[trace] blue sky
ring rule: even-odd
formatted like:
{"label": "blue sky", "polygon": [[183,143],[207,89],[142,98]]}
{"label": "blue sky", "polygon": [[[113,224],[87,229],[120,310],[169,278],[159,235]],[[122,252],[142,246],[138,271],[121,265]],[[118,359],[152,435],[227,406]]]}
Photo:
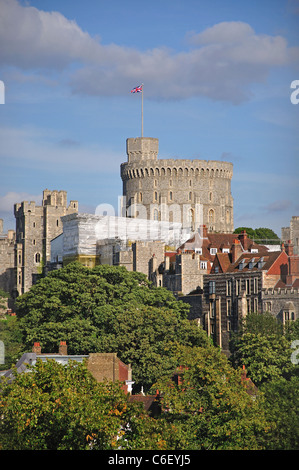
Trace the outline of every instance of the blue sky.
{"label": "blue sky", "polygon": [[126,160],[126,138],[141,136],[141,95],[129,93],[134,86],[144,83],[144,136],[159,138],[159,158],[194,158],[231,161],[234,165],[232,188],[235,226],[270,227],[279,235],[281,227],[289,225],[290,217],[299,214],[298,188],[299,106],[291,102],[291,82],[299,79],[299,0],[229,0],[163,0],[139,3],[131,0],[0,0],[0,79],[5,83],[5,104],[0,106],[0,217],[5,220],[4,229],[14,228],[13,203],[25,200],[40,200],[43,189],[62,189],[68,191],[68,200],[78,199],[80,211],[94,213],[97,204],[112,204],[117,212],[118,198],[122,193],[119,165]]}

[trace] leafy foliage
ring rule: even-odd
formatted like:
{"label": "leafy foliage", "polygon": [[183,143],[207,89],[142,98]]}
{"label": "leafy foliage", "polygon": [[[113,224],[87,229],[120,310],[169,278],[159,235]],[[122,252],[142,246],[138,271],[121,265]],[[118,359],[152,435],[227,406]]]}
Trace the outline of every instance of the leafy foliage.
{"label": "leafy foliage", "polygon": [[281,377],[265,384],[262,388],[265,398],[265,411],[267,419],[271,422],[271,430],[268,434],[265,444],[266,448],[270,450],[299,450],[299,380],[298,376],[292,376],[289,381]]}
{"label": "leafy foliage", "polygon": [[0,340],[4,343],[5,351],[5,363],[0,365],[0,370],[7,370],[17,361],[24,351],[24,348],[22,342],[22,334],[19,327],[17,319],[15,316],[10,316],[6,315],[3,319],[0,319]]}
{"label": "leafy foliage", "polygon": [[135,388],[142,385],[147,389],[162,375],[171,371],[176,365],[169,352],[172,343],[191,345],[202,345],[210,343],[205,332],[187,319],[188,306],[182,302],[178,302],[167,289],[152,287],[143,274],[134,272],[128,272],[125,268],[102,265],[92,269],[85,267],[78,263],[73,263],[58,271],[54,271],[31,288],[29,292],[20,297],[17,302],[17,313],[23,333],[26,346],[30,349],[34,341],[40,342],[43,350],[49,352],[56,352],[59,341],[67,341],[69,354],[88,354],[92,352],[116,352],[119,358],[126,363],[131,363],[134,368]]}
{"label": "leafy foliage", "polygon": [[238,234],[245,230],[250,239],[254,239],[257,243],[261,243],[265,244],[266,243],[270,245],[273,244],[278,244],[280,243],[280,239],[277,235],[272,229],[266,228],[258,228],[254,229],[247,227],[239,227],[235,229],[234,233]]}
{"label": "leafy foliage", "polygon": [[247,315],[240,327],[239,331],[234,337],[232,343],[232,353],[231,360],[235,367],[245,366],[250,377],[257,386],[269,381],[282,377],[288,378],[295,373],[298,368],[291,363],[291,339],[293,335],[292,331],[296,331],[295,326],[286,328],[289,334],[286,334],[282,325],[276,318],[269,314],[252,313]]}
{"label": "leafy foliage", "polygon": [[5,450],[102,450],[140,448],[142,443],[143,448],[152,449],[159,449],[163,447],[162,432],[167,431],[163,422],[158,425],[138,404],[130,403],[127,396],[122,390],[119,383],[105,382],[98,384],[83,363],[74,363],[64,366],[52,360],[44,362],[39,360],[30,373],[19,374],[11,384],[1,383],[2,392],[0,399],[0,407],[2,418],[0,422],[0,449]]}
{"label": "leafy foliage", "polygon": [[214,450],[251,450],[263,448],[264,435],[269,428],[263,409],[262,397],[257,396],[254,400],[247,392],[244,384],[241,380],[240,370],[234,370],[220,351],[214,347],[204,348],[195,347],[191,348],[181,347],[177,350],[178,361],[182,367],[179,372],[182,381],[176,385],[170,378],[161,379],[157,385],[161,391],[163,398],[164,419],[172,425],[173,429],[171,440],[168,445],[171,449]]}

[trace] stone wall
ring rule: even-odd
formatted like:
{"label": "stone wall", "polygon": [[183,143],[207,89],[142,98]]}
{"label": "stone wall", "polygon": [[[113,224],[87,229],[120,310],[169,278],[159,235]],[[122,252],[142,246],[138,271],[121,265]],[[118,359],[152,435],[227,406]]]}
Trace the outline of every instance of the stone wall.
{"label": "stone wall", "polygon": [[299,289],[286,287],[287,288],[267,289],[262,289],[262,295],[263,311],[268,312],[280,319],[284,324],[288,319],[293,321],[299,318]]}
{"label": "stone wall", "polygon": [[290,226],[288,227],[282,227],[281,232],[281,237],[283,242],[288,243],[290,240],[293,245],[293,250],[295,255],[299,255],[299,216],[293,216],[290,221]]}
{"label": "stone wall", "polygon": [[38,275],[42,274],[45,264],[50,261],[51,241],[63,232],[63,225],[60,217],[78,211],[78,205],[77,201],[71,201],[67,207],[65,191],[53,191],[45,190],[43,193],[43,200],[41,206],[36,205],[35,201],[24,201],[14,205],[14,210],[16,221],[16,246],[17,254],[16,259],[17,289],[19,294],[27,292],[35,281]]}
{"label": "stone wall", "polygon": [[197,229],[199,225],[206,224],[210,232],[218,231],[230,234],[233,230],[233,199],[231,193],[231,181],[233,173],[233,166],[230,162],[180,159],[158,159],[158,139],[144,138],[137,139],[127,139],[127,146],[128,162],[121,164],[121,176],[123,183],[123,195],[126,199],[127,209],[131,217],[135,217],[135,210],[129,210],[134,205],[146,213],[147,219],[167,220],[179,222],[186,226],[190,224],[193,229]]}
{"label": "stone wall", "polygon": [[3,219],[0,219],[0,230],[1,228],[0,237],[0,288],[7,293],[11,294],[14,290],[16,281],[15,264],[15,233],[13,230],[9,230],[7,234],[3,234],[2,231],[3,224],[1,223]]}

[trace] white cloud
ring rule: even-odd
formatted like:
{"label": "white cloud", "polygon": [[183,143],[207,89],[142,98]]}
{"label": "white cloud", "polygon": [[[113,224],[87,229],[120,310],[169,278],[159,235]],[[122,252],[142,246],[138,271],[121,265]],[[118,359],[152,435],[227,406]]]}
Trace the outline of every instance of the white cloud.
{"label": "white cloud", "polygon": [[14,204],[19,203],[23,201],[29,201],[27,202],[34,201],[40,205],[42,200],[42,195],[33,195],[26,192],[9,192],[4,195],[5,196],[0,196],[0,212],[4,212],[13,213],[13,210]]}
{"label": "white cloud", "polygon": [[[37,129],[33,127],[16,128],[4,127],[0,129],[0,140],[1,144],[0,153],[0,160],[4,161],[7,160],[10,165],[28,169],[42,169],[45,171],[66,171],[70,173],[74,171],[86,174],[99,170],[102,174],[109,173],[118,172],[123,156],[102,147],[100,145],[91,143],[87,145],[81,144],[77,141],[64,137],[58,132],[47,129]],[[109,167],[107,167],[107,161],[109,161]]]}
{"label": "white cloud", "polygon": [[289,48],[285,39],[281,36],[258,35],[249,24],[236,21],[219,23],[191,37],[192,46],[189,51],[174,52],[162,47],[147,51],[143,51],[114,44],[103,45],[98,38],[94,38],[80,28],[77,23],[68,19],[58,12],[45,12],[33,7],[23,7],[15,0],[0,0],[0,42],[6,45],[0,52],[1,63],[15,66],[24,70],[37,69],[63,70],[68,73],[68,81],[73,93],[88,95],[116,95],[127,94],[132,86],[144,81],[147,97],[157,99],[182,99],[194,96],[204,96],[216,100],[225,100],[236,104],[251,98],[251,84],[264,82],[271,68],[285,66],[298,59],[298,48]]}

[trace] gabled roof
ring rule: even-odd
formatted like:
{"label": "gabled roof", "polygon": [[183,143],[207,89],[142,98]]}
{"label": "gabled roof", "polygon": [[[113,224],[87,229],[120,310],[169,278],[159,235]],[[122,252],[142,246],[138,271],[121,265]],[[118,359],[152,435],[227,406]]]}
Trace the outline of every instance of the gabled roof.
{"label": "gabled roof", "polygon": [[[244,234],[218,233],[206,233],[203,238],[198,230],[193,236],[178,248],[178,252],[183,251],[195,251],[196,248],[202,248],[202,256],[206,259],[212,262],[215,260],[215,255],[211,254],[210,249],[213,248],[217,248],[217,253],[223,253],[223,249],[228,248],[230,252],[236,240],[237,240],[240,245],[242,251],[248,253],[253,249],[258,251],[258,254],[267,254],[269,251],[266,246],[257,244],[245,235],[246,241],[246,245],[247,249],[245,250],[244,246],[242,246],[242,242],[244,239]],[[257,253],[254,253],[255,257]]]}
{"label": "gabled roof", "polygon": [[213,267],[214,268],[217,266],[219,266],[220,270],[220,272],[225,273],[229,268],[231,264],[231,258],[229,253],[217,253],[215,259]]}
{"label": "gabled roof", "polygon": [[234,272],[240,270],[239,265],[243,263],[242,271],[252,271],[261,270],[268,271],[278,259],[279,257],[284,255],[286,256],[284,252],[279,251],[277,252],[268,252],[265,256],[257,253],[244,253],[239,257],[235,263],[231,264],[227,271],[228,272]]}

